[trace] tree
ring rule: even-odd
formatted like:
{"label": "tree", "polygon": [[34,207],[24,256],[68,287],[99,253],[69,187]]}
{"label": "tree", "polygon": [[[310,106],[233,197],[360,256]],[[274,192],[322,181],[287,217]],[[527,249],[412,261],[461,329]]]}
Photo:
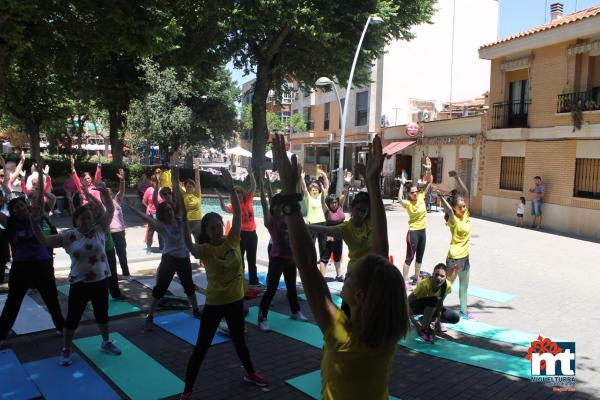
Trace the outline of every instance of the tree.
{"label": "tree", "polygon": [[288,122],[288,126],[290,130],[290,131],[297,132],[301,132],[306,131],[306,123],[303,117],[300,113],[293,113],[289,119]]}
{"label": "tree", "polygon": [[371,27],[363,44],[354,82],[358,84],[368,82],[367,63],[383,54],[384,45],[393,39],[400,38],[408,40],[414,36],[409,29],[414,25],[428,22],[434,10],[435,0],[395,0],[361,1],[314,0],[300,1],[275,0],[267,2],[231,2],[232,9],[225,9],[222,17],[229,28],[229,47],[232,51],[234,65],[247,71],[255,70],[256,74],[252,103],[253,129],[254,133],[253,150],[256,174],[261,174],[263,169],[265,146],[267,138],[266,99],[271,88],[280,88],[286,79],[296,80],[310,86],[320,76],[337,76],[342,81],[347,76],[362,29],[369,15],[376,14],[385,20],[384,25]]}

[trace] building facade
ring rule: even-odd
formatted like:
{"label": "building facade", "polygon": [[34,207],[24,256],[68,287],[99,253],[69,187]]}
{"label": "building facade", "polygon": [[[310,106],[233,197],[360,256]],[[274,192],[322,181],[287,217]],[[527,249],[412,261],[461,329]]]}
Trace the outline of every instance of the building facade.
{"label": "building facade", "polygon": [[[554,3],[552,7],[552,22],[482,47],[479,52],[481,58],[491,61],[490,96],[491,109],[487,118],[487,129],[480,174],[485,177],[476,194],[476,200],[483,215],[508,221],[514,220],[516,205],[520,196],[531,199],[529,190],[534,186],[533,178],[540,175],[547,186],[544,197],[542,227],[600,240],[600,5],[570,15],[562,16],[562,5]],[[527,214],[526,223],[531,220]]]}

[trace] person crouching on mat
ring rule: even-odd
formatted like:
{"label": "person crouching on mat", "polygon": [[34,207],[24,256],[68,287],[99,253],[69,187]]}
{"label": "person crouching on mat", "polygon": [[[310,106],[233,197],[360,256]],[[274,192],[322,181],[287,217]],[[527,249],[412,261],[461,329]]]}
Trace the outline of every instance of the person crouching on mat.
{"label": "person crouching on mat", "polygon": [[49,248],[63,247],[71,259],[71,270],[68,278],[70,283],[67,315],[64,325],[63,339],[64,343],[59,361],[60,365],[66,366],[71,364],[71,344],[77,327],[88,302],[91,301],[96,321],[102,336],[101,351],[113,355],[120,355],[121,351],[113,342],[109,340],[108,315],[109,296],[108,283],[111,273],[105,250],[105,233],[108,229],[113,216],[114,209],[112,201],[106,187],[96,187],[106,207],[106,211],[99,201],[92,196],[87,196],[88,200],[87,204],[76,209],[72,216],[74,228],[67,230],[55,235],[46,235],[42,230],[39,223],[31,214],[31,222],[36,238],[43,244]]}
{"label": "person crouching on mat", "polygon": [[271,198],[270,206],[268,206],[266,197],[264,191],[264,184],[262,178],[259,182],[262,208],[263,208],[264,224],[270,234],[272,243],[269,247],[269,259],[267,279],[267,288],[262,298],[259,309],[258,318],[258,325],[260,330],[264,332],[270,331],[270,327],[267,319],[268,312],[273,298],[277,290],[282,273],[285,281],[287,295],[291,312],[291,318],[296,320],[307,321],[307,317],[302,314],[298,300],[296,288],[296,266],[291,251],[289,243],[289,236],[286,222],[282,213],[281,195],[277,194]]}
{"label": "person crouching on mat", "polygon": [[[451,283],[446,279],[448,270],[445,264],[439,263],[434,268],[433,273],[429,278],[421,280],[417,285],[413,291],[408,297],[410,317],[422,340],[428,343],[433,343],[435,333],[443,332],[447,331],[442,323],[449,323],[454,324],[458,322],[460,318],[457,312],[447,309],[443,306],[443,302],[446,296],[451,293]],[[419,324],[413,316],[422,314],[422,318]]]}
{"label": "person crouching on mat", "polygon": [[[139,210],[126,198],[127,204],[132,211],[145,221],[157,232],[163,237],[163,246],[161,260],[157,270],[156,283],[152,292],[153,299],[145,323],[145,331],[152,331],[154,323],[153,319],[159,300],[163,298],[175,274],[177,274],[186,295],[192,307],[193,315],[199,319],[201,315],[195,293],[195,286],[192,279],[192,271],[189,253],[182,236],[181,229],[183,224],[181,214],[185,215],[185,209],[181,207],[181,202],[176,205],[169,201],[165,201],[159,204],[156,210],[156,219],[152,218]],[[178,182],[179,168],[175,166],[172,170],[172,178],[174,182]]]}
{"label": "person crouching on mat", "polygon": [[372,224],[373,250],[368,255],[355,260],[353,269],[347,273],[341,296],[351,309],[350,316],[336,307],[331,299],[331,295],[323,277],[316,265],[317,258],[314,246],[301,214],[298,202],[303,196],[296,192],[299,175],[299,168],[295,155],[289,160],[286,154],[284,137],[276,134],[273,143],[273,153],[283,186],[282,196],[283,208],[288,226],[293,255],[297,265],[309,305],[316,321],[324,336],[323,358],[321,362],[322,398],[326,400],[335,399],[389,399],[388,385],[391,368],[398,341],[405,336],[409,329],[409,322],[405,283],[401,273],[388,260],[387,222],[379,185],[380,175],[385,157],[379,136],[375,138],[367,159],[367,178]]}
{"label": "person crouching on mat", "polygon": [[240,240],[242,213],[239,198],[233,185],[233,181],[228,170],[222,167],[222,183],[229,192],[233,212],[232,225],[228,235],[224,236],[224,227],[222,217],[218,214],[213,212],[205,214],[202,219],[200,241],[193,244],[188,224],[184,223],[182,227],[185,244],[194,257],[202,260],[205,266],[207,280],[206,301],[201,319],[200,329],[196,344],[188,362],[184,391],[179,399],[186,400],[192,399],[192,390],[198,373],[222,318],[226,320],[231,337],[237,353],[246,371],[244,381],[267,387],[268,382],[259,372],[254,369],[244,335],[245,326],[243,305],[244,291],[244,268],[241,255]]}

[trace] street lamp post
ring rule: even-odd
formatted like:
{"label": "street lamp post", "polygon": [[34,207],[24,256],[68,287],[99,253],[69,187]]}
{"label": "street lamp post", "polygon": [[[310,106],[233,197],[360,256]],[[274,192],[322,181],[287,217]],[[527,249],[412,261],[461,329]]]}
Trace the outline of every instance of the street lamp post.
{"label": "street lamp post", "polygon": [[[320,77],[315,83],[316,86],[320,86],[322,87],[327,86],[331,86],[333,87],[338,104],[338,109],[341,114],[342,110],[341,102],[339,94],[337,87],[334,81],[327,77]],[[333,172],[332,164],[333,162],[333,157],[331,157],[330,164],[330,171]],[[333,140],[330,140],[329,148],[330,152],[330,157],[331,155],[331,148]],[[336,178],[339,179],[339,176]]]}
{"label": "street lamp post", "polygon": [[346,91],[345,99],[341,121],[340,148],[339,155],[337,184],[336,187],[336,194],[339,198],[343,189],[344,181],[343,177],[344,165],[344,151],[345,139],[346,123],[349,100],[350,92],[354,73],[361,46],[369,24],[379,24],[383,23],[383,19],[377,16],[369,16],[367,20],[358,44],[351,69]]}

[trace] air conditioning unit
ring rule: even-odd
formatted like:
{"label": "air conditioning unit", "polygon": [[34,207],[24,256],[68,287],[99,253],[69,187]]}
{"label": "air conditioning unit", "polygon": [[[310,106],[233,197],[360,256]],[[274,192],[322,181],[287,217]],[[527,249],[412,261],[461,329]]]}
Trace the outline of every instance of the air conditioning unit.
{"label": "air conditioning unit", "polygon": [[428,111],[418,111],[417,118],[419,123],[420,122],[426,122],[430,120],[430,112]]}

